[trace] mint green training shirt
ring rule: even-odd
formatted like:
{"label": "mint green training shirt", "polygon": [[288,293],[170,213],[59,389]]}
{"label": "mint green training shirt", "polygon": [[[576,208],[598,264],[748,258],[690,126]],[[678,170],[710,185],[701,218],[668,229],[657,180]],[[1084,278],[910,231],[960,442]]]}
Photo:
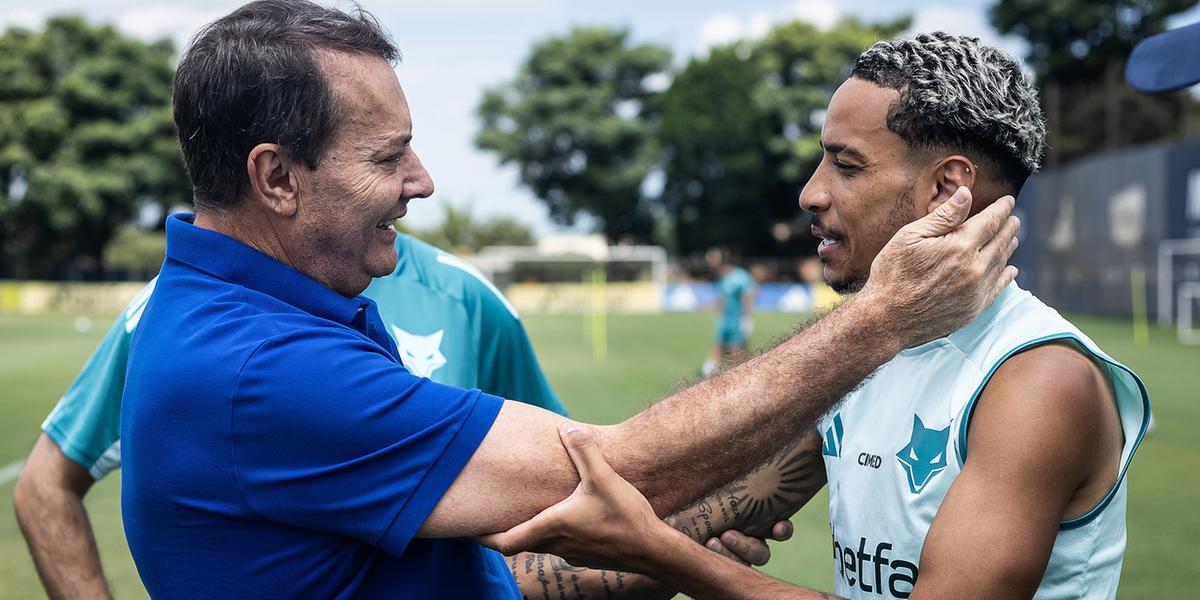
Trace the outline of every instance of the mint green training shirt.
{"label": "mint green training shirt", "polygon": [[[501,293],[471,264],[402,233],[397,237],[398,265],[393,274],[374,280],[364,294],[377,302],[380,314],[397,344],[404,366],[416,375],[457,387],[482,389],[488,393],[538,406],[566,416],[567,412],[554,393],[542,371],[518,315]],[[152,280],[121,313],[51,414],[43,422],[42,429],[66,455],[99,479],[120,466],[120,410],[130,339],[157,280]]]}

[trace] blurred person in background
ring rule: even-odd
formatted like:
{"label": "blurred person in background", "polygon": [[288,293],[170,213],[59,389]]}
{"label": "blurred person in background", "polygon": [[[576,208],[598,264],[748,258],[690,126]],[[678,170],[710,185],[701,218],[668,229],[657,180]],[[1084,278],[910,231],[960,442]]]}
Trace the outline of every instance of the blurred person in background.
{"label": "blurred person in background", "polygon": [[717,371],[721,363],[728,360],[736,362],[745,358],[749,340],[753,330],[752,310],[756,292],[756,281],[747,270],[735,264],[728,252],[713,249],[706,256],[709,268],[716,274],[717,316],[714,329],[714,341],[708,357],[702,366],[701,375],[708,378]]}

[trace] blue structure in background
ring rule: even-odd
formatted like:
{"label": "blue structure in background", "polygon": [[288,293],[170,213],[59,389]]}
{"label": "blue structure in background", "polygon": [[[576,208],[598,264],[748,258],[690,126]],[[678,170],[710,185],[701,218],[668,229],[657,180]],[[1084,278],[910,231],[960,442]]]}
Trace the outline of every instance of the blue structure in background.
{"label": "blue structure in background", "polygon": [[[1171,144],[1158,144],[1098,155],[1032,176],[1021,192],[1016,211],[1023,224],[1021,243],[1013,262],[1021,271],[1018,282],[1061,311],[1127,316],[1132,312],[1132,273],[1144,273],[1148,303],[1152,315],[1157,302],[1157,266],[1159,246],[1164,240],[1200,237],[1200,138]],[[1183,258],[1172,272],[1172,291],[1183,281],[1195,280],[1199,261]]]}
{"label": "blue structure in background", "polygon": [[[763,283],[758,285],[753,310],[760,311],[809,312],[814,308],[812,289],[806,284]],[[715,285],[709,282],[697,282],[695,283],[678,283],[668,284],[664,296],[664,310],[671,312],[684,312],[714,308],[718,300],[718,296]]]}

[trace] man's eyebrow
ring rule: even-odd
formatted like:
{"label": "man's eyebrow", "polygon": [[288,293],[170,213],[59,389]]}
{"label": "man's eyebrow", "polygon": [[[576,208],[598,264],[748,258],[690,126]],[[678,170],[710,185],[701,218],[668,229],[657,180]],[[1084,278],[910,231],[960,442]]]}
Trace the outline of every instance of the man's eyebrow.
{"label": "man's eyebrow", "polygon": [[865,155],[855,148],[844,144],[826,142],[822,140],[821,145],[824,150],[832,154],[840,154],[866,161]]}
{"label": "man's eyebrow", "polygon": [[389,134],[369,137],[365,139],[357,145],[361,149],[372,152],[377,151],[393,149],[399,149],[411,142],[412,138],[412,133],[403,133],[401,134]]}

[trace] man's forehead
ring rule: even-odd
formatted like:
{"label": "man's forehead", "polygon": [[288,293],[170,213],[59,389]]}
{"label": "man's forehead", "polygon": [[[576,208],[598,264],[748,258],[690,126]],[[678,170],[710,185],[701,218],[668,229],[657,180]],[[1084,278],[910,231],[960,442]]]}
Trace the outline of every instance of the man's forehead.
{"label": "man's forehead", "polygon": [[339,52],[323,52],[320,61],[323,72],[337,101],[342,107],[343,124],[364,130],[357,138],[362,142],[385,143],[411,135],[411,119],[405,96],[393,69],[387,61],[377,57]]}
{"label": "man's forehead", "polygon": [[844,146],[854,148],[865,153],[872,147],[903,141],[887,127],[887,116],[892,105],[899,100],[899,92],[852,76],[839,87],[832,97],[826,114],[822,135],[822,143],[828,146]]}

